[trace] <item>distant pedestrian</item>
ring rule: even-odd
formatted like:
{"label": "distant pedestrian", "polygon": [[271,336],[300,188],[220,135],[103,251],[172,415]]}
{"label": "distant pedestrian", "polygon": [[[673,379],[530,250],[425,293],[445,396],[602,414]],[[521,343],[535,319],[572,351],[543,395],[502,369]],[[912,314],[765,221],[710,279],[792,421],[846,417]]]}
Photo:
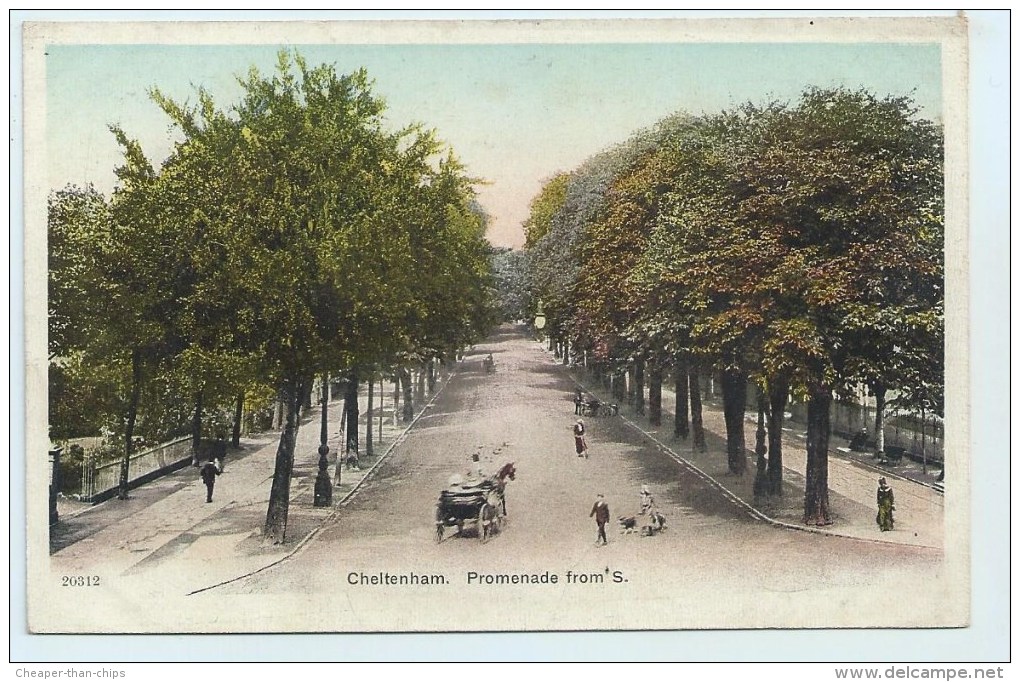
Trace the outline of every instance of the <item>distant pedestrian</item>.
{"label": "distant pedestrian", "polygon": [[575,449],[578,457],[588,458],[588,449],[586,444],[584,423],[582,419],[578,419],[573,428],[575,444]]}
{"label": "distant pedestrian", "polygon": [[597,524],[598,530],[596,545],[604,545],[608,542],[605,531],[605,524],[609,521],[610,515],[608,504],[606,503],[602,494],[598,494],[589,516],[594,516]]}
{"label": "distant pedestrian", "polygon": [[893,490],[887,484],[886,479],[883,477],[879,479],[879,486],[877,492],[877,498],[878,512],[876,521],[881,531],[889,531],[893,530],[894,520],[893,521],[894,501],[894,497]]}
{"label": "distant pedestrian", "polygon": [[575,392],[574,398],[575,410],[575,415],[582,415],[583,411],[582,408],[584,400],[582,391],[579,387]]}
{"label": "distant pedestrian", "polygon": [[642,485],[640,496],[640,513],[645,514],[649,513],[654,508],[655,504],[654,499],[647,485]]}
{"label": "distant pedestrian", "polygon": [[206,462],[200,470],[201,476],[207,490],[207,503],[212,502],[213,493],[216,477],[220,474],[220,470],[212,460]]}
{"label": "distant pedestrian", "polygon": [[222,473],[224,470],[224,464],[227,451],[227,444],[225,440],[222,436],[219,436],[214,445],[214,457],[219,472]]}
{"label": "distant pedestrian", "polygon": [[642,520],[642,532],[647,535],[652,535],[663,528],[664,520],[665,517],[658,513],[655,501],[647,485],[642,485],[640,497],[640,511],[639,515]]}

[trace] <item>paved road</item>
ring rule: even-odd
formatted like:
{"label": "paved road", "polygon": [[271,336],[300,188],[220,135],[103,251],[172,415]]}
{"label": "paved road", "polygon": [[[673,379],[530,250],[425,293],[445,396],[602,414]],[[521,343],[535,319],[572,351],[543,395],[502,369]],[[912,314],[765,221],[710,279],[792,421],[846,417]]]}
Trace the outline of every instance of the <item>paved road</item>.
{"label": "paved road", "polygon": [[[255,613],[270,609],[273,621],[249,620],[242,629],[290,629],[303,623],[315,630],[498,630],[606,628],[764,627],[797,624],[810,627],[932,625],[946,621],[941,605],[952,586],[941,551],[785,530],[756,519],[713,485],[667,455],[620,419],[588,420],[591,458],[576,458],[572,445],[572,380],[537,343],[505,328],[502,334],[475,348],[426,414],[347,506],[291,558],[269,569],[193,597],[197,601],[230,599]],[[467,471],[471,454],[480,451],[487,470],[514,460],[518,474],[507,490],[509,524],[486,545],[468,536],[434,542],[434,503],[451,473]],[[595,523],[587,517],[596,493],[605,493],[614,517],[637,512],[641,484],[649,484],[668,520],[669,530],[653,538],[611,531],[609,546],[595,547]],[[522,575],[533,581],[556,575],[556,584],[479,585],[487,576]],[[428,575],[444,584],[430,586],[371,583],[418,579]],[[486,375],[480,359],[492,352],[498,372]],[[217,620],[203,625],[216,630]]]}

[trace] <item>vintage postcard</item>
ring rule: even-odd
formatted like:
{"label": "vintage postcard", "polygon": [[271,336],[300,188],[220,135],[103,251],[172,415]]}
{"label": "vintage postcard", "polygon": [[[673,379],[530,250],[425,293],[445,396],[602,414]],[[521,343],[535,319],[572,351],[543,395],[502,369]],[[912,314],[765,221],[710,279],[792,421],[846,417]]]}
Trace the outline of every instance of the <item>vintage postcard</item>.
{"label": "vintage postcard", "polygon": [[379,633],[967,627],[971,620],[966,18],[803,18],[776,19],[27,23],[24,28],[28,624],[31,633]]}

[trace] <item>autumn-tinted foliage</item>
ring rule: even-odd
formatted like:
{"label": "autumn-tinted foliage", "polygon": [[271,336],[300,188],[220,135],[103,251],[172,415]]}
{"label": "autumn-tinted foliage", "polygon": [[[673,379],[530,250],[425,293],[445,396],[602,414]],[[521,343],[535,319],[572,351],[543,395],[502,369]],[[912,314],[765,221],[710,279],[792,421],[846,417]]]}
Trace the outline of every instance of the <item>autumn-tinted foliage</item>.
{"label": "autumn-tinted foliage", "polygon": [[[942,413],[943,207],[942,136],[938,126],[920,117],[908,97],[879,97],[864,91],[808,89],[794,104],[746,105],[732,111],[698,117],[675,116],[636,136],[629,144],[593,158],[573,174],[559,212],[547,220],[553,227],[529,249],[534,271],[555,273],[534,279],[534,293],[555,302],[556,332],[609,364],[625,365],[634,358],[655,357],[682,367],[693,361],[721,373],[727,419],[730,470],[740,474],[744,467],[743,414],[747,380],[752,377],[769,395],[769,492],[781,495],[780,431],[787,392],[809,402],[807,523],[830,523],[827,492],[828,413],[833,398],[851,394],[858,385],[895,389],[904,408]],[[583,196],[584,214],[570,197]]]}

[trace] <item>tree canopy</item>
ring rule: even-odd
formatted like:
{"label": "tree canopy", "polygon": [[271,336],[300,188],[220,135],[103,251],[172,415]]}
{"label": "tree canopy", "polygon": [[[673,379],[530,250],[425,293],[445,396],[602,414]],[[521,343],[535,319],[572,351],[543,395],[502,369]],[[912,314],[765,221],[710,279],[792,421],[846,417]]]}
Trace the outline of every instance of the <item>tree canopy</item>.
{"label": "tree canopy", "polygon": [[[880,384],[897,390],[902,406],[939,413],[942,408],[943,212],[942,133],[937,125],[921,118],[909,97],[879,97],[867,91],[809,88],[796,103],[749,104],[717,114],[671,116],[622,145],[594,156],[570,174],[565,193],[552,184],[535,200],[530,225],[550,225],[528,244],[533,294],[549,302],[552,332],[610,365],[625,366],[635,357],[693,358],[723,374],[739,382],[749,376],[784,397],[788,387],[826,415],[832,398],[852,394],[855,386]],[[804,518],[828,523],[825,467],[828,421],[809,427],[809,489]]]}
{"label": "tree canopy", "polygon": [[200,419],[202,406],[224,405],[253,387],[273,387],[288,404],[287,428],[281,438],[265,535],[283,541],[298,399],[317,376],[365,367],[450,356],[457,348],[482,336],[494,318],[490,305],[490,247],[484,238],[487,218],[475,202],[473,184],[454,154],[418,123],[395,129],[385,117],[386,107],[364,70],[340,75],[329,65],[310,66],[300,55],[282,51],[274,74],[251,70],[238,80],[243,94],[237,103],[223,108],[201,89],[194,104],[178,103],[154,88],[150,94],[176,129],[178,141],[169,157],[155,168],[124,129],[111,128],[125,152],[118,185],[109,201],[91,189],[70,188],[50,196],[51,286],[51,356],[67,359],[83,354],[117,369],[120,380],[113,390],[126,417],[112,426],[130,440],[135,421],[160,422],[159,406],[137,410],[156,385],[174,396],[161,402],[165,410],[191,399]]}

